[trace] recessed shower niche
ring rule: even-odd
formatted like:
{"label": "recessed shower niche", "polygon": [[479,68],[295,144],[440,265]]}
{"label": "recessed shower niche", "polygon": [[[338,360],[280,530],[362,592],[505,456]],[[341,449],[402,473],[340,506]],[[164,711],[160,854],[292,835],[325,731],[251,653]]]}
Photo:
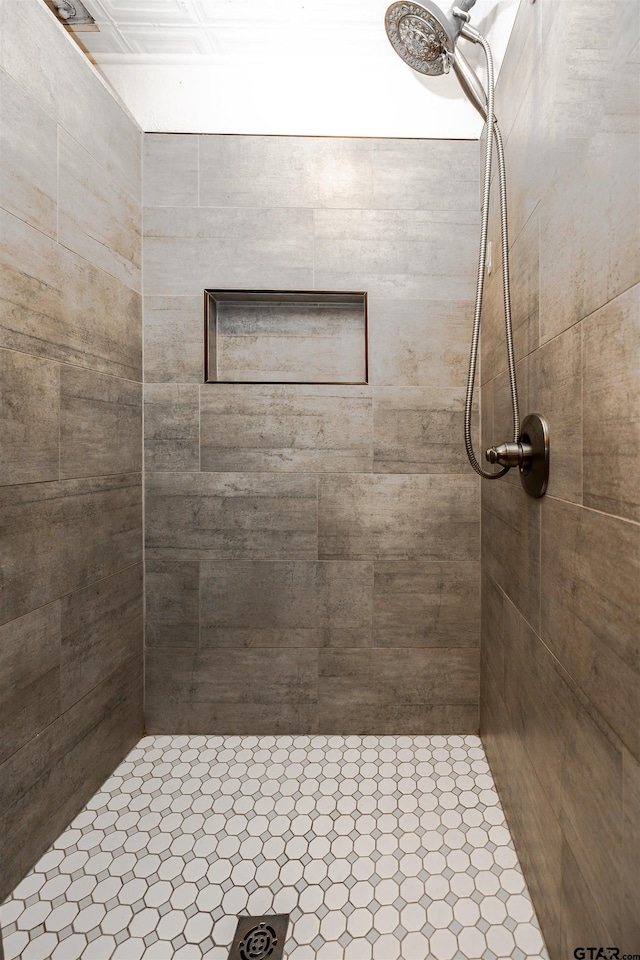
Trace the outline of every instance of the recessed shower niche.
{"label": "recessed shower niche", "polygon": [[367,294],[363,292],[327,291],[205,290],[205,382],[248,383],[362,384],[368,383],[368,341]]}

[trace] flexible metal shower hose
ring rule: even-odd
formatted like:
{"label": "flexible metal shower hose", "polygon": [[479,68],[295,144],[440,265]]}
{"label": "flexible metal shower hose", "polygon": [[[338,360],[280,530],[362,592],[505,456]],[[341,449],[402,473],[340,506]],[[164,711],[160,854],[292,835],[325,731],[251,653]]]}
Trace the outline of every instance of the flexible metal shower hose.
{"label": "flexible metal shower hose", "polygon": [[512,329],[509,271],[506,174],[503,142],[494,113],[494,68],[492,55],[487,41],[482,36],[478,35],[485,54],[487,66],[487,112],[486,127],[487,131],[483,186],[480,242],[473,328],[465,403],[464,424],[465,445],[469,462],[477,474],[486,479],[496,479],[505,475],[510,468],[506,467],[495,473],[485,471],[480,465],[474,453],[471,432],[472,408],[483,300],[491,179],[493,142],[495,137],[498,163],[500,206],[503,291],[505,330],[513,419],[513,441],[518,442],[520,420],[519,413]]}

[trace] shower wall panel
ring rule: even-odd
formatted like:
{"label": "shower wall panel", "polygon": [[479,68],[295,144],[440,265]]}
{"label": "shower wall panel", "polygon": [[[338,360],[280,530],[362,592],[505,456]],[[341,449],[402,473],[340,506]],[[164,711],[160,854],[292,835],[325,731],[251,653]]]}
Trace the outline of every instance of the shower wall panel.
{"label": "shower wall panel", "polygon": [[[231,136],[145,135],[144,162],[145,457],[147,553],[146,724],[154,733],[474,733],[478,725],[479,641],[479,485],[462,456],[462,419],[478,223],[477,144],[462,142]],[[203,384],[204,288],[366,290],[369,295],[370,383],[356,386]]]}
{"label": "shower wall panel", "polygon": [[0,863],[0,900],[8,893],[81,808],[137,740],[142,732],[141,291],[141,133],[112,97],[45,5],[35,0],[5,0],[0,6],[0,447],[0,515],[2,519],[2,561],[0,571]]}
{"label": "shower wall panel", "polygon": [[[638,171],[640,167],[638,46],[640,10],[636,5],[621,19],[617,2],[589,6],[575,0],[521,3],[498,84],[496,109],[506,141],[515,340],[522,415],[534,410],[548,418],[551,440],[551,471],[547,496],[539,502],[526,497],[515,475],[482,486],[482,663],[481,732],[552,958],[567,957],[586,944],[615,945],[623,953],[637,953],[640,945],[637,868],[640,857],[640,658],[640,533],[639,464],[640,434],[640,268]],[[482,350],[482,406],[484,439],[489,444],[509,436],[509,397],[501,313],[500,277],[489,276]],[[499,220],[495,203],[490,228],[494,254],[499,244]]]}

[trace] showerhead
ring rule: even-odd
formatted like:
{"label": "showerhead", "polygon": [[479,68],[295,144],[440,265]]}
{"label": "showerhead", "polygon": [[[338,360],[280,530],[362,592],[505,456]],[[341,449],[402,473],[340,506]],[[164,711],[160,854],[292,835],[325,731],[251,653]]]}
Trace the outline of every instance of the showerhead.
{"label": "showerhead", "polygon": [[453,67],[464,91],[483,118],[486,118],[486,93],[468,62],[456,45],[460,35],[474,42],[484,42],[476,30],[470,26],[468,12],[477,0],[460,0],[453,6],[450,17],[446,15],[430,0],[424,0],[420,3],[406,2],[395,2],[388,8],[385,17],[385,27],[389,40],[400,57],[416,71],[428,76],[440,76]]}
{"label": "showerhead", "polygon": [[390,42],[400,57],[415,70],[428,76],[438,76],[449,71],[451,57],[454,50],[454,26],[435,4],[427,0],[422,0],[421,4],[410,2],[395,2],[388,9],[385,16],[385,26]]}

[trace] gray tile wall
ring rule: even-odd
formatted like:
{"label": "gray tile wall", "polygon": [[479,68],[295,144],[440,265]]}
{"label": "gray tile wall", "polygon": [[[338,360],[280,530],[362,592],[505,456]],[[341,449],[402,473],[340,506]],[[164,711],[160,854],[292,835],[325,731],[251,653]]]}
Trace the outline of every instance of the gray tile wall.
{"label": "gray tile wall", "polygon": [[1,900],[40,856],[134,744],[142,732],[141,277],[141,133],[113,99],[43,3],[33,0],[2,0],[0,11],[0,513],[2,517],[2,561],[0,571],[0,824]]}
{"label": "gray tile wall", "polygon": [[[621,22],[615,2],[589,8],[578,0],[521,3],[498,85],[496,110],[505,136],[509,184],[513,300],[522,414],[535,410],[548,417],[551,436],[551,472],[548,495],[541,501],[528,500],[515,477],[482,486],[483,584],[481,732],[553,960],[568,957],[583,944],[615,944],[621,953],[637,951],[640,940],[637,869],[640,858],[640,590],[640,504],[638,483],[640,438],[640,301],[638,48],[640,7]],[[498,273],[489,278],[482,362],[483,432],[487,441],[507,439],[509,413]],[[490,228],[495,252],[500,234],[495,205]]]}
{"label": "gray tile wall", "polygon": [[[147,647],[146,652],[146,724],[153,733],[476,733],[479,686],[479,489],[463,455],[462,412],[478,220],[477,143],[461,142],[230,136],[147,135],[144,139],[144,276]],[[368,290],[370,299],[370,383],[366,386],[203,384],[203,290],[208,287]]]}

